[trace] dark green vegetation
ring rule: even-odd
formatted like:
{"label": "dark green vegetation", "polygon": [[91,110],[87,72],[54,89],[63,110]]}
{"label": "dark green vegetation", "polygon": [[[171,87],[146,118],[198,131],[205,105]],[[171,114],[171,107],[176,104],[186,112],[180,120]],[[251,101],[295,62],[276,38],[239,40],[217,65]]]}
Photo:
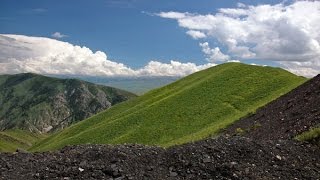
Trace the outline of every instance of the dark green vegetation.
{"label": "dark green vegetation", "polygon": [[314,127],[316,128],[312,128],[312,129],[297,136],[296,136],[295,140],[296,139],[300,141],[304,141],[313,143],[318,145],[319,147],[320,145],[320,127]]}
{"label": "dark green vegetation", "polygon": [[0,75],[0,130],[17,129],[21,129],[33,132],[41,133],[64,128],[70,124],[87,118],[118,103],[136,96],[134,94],[114,88],[98,85],[75,79],[58,79],[29,73],[24,74],[8,75]]}
{"label": "dark green vegetation", "polygon": [[16,130],[9,130],[0,132],[0,152],[10,152],[14,151],[19,148],[22,149],[27,149],[34,143],[46,137],[46,135],[33,133],[32,132],[15,129]]}
{"label": "dark green vegetation", "polygon": [[165,147],[197,140],[219,133],[219,131],[249,113],[253,113],[258,108],[286,93],[306,81],[306,79],[292,74],[279,68],[253,66],[236,63],[227,63],[206,70],[195,73],[167,86],[151,91],[142,96],[115,106],[106,111],[74,125],[48,138],[30,149],[34,151],[56,149],[71,144],[100,143],[109,143],[113,144],[124,143],[139,143],[153,145],[160,145]]}

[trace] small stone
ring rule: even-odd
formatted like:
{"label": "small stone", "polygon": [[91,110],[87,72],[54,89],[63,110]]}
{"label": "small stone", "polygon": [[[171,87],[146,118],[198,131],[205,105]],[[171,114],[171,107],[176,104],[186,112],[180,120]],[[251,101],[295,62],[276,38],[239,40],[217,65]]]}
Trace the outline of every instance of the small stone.
{"label": "small stone", "polygon": [[238,177],[238,175],[234,173],[233,172],[233,177],[239,178]]}
{"label": "small stone", "polygon": [[170,177],[176,177],[178,174],[175,172],[170,172]]}
{"label": "small stone", "polygon": [[81,173],[82,171],[83,173],[84,169],[80,167],[78,168]]}
{"label": "small stone", "polygon": [[282,160],[281,156],[277,155],[276,157],[278,160]]}
{"label": "small stone", "polygon": [[121,180],[125,178],[122,176],[120,177],[118,177],[113,180]]}
{"label": "small stone", "polygon": [[152,166],[148,166],[147,169],[148,171],[152,171],[153,169],[153,167]]}
{"label": "small stone", "polygon": [[12,169],[14,167],[9,163],[7,161],[6,166],[7,169]]}
{"label": "small stone", "polygon": [[250,170],[249,168],[245,168],[245,173],[248,174],[249,174]]}
{"label": "small stone", "polygon": [[239,163],[236,162],[231,162],[231,165],[235,165]]}
{"label": "small stone", "polygon": [[113,164],[110,166],[113,170],[117,169],[117,165],[115,164]]}
{"label": "small stone", "polygon": [[29,152],[23,149],[19,148],[15,150],[17,151],[15,152],[20,153],[29,153]]}
{"label": "small stone", "polygon": [[211,157],[207,157],[203,159],[204,164],[205,163],[208,163],[212,161],[210,158]]}
{"label": "small stone", "polygon": [[83,167],[87,165],[87,161],[82,161],[80,164],[81,167]]}
{"label": "small stone", "polygon": [[121,176],[120,175],[120,174],[117,170],[113,172],[112,175],[114,178]]}

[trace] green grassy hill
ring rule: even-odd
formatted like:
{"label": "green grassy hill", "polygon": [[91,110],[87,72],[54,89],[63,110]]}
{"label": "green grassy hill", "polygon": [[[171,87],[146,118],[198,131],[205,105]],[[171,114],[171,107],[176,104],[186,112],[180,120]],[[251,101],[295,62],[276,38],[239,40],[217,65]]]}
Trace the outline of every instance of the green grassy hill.
{"label": "green grassy hill", "polygon": [[34,143],[45,138],[47,136],[42,134],[37,134],[26,131],[16,129],[14,130],[9,130],[0,132],[0,152],[10,152],[14,151],[19,148],[22,149],[28,149]]}
{"label": "green grassy hill", "polygon": [[216,135],[219,131],[249,113],[253,113],[258,108],[286,93],[306,81],[305,77],[299,77],[279,68],[265,67],[247,65],[239,63],[226,63],[193,74],[164,87],[149,92],[144,95],[117,105],[108,110],[98,114],[88,119],[78,123],[44,140],[31,148],[34,151],[40,151],[56,149],[71,144],[100,143],[108,143],[112,144],[125,143],[139,143],[151,145],[158,145],[166,147],[177,144],[180,144],[201,139],[212,135]]}

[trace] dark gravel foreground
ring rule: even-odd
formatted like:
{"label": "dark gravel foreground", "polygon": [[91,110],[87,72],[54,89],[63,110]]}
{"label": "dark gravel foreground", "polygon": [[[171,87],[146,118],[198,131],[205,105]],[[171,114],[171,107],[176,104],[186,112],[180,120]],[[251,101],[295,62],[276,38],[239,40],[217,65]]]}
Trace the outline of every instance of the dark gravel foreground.
{"label": "dark gravel foreground", "polygon": [[310,144],[297,142],[291,140],[269,141],[260,142],[252,140],[248,138],[234,136],[236,137],[222,137],[215,139],[210,139],[165,149],[158,147],[151,147],[139,145],[120,145],[116,146],[102,145],[88,145],[72,146],[66,147],[59,151],[42,153],[27,153],[19,152],[14,154],[6,153],[0,153],[0,170],[1,179],[110,179],[217,179],[308,179],[320,179],[320,152],[319,147]]}

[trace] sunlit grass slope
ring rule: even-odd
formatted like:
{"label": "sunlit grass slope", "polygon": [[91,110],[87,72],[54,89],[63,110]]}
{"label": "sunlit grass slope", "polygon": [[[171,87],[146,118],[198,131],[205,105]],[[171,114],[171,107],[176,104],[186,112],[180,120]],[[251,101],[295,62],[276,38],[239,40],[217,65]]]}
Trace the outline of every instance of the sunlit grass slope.
{"label": "sunlit grass slope", "polygon": [[45,138],[46,136],[44,135],[32,133],[31,132],[22,130],[14,129],[15,130],[0,131],[0,152],[10,152],[14,151],[19,148],[20,149],[28,149],[34,143],[40,140]]}
{"label": "sunlit grass slope", "polygon": [[151,145],[158,145],[166,147],[201,139],[212,135],[216,135],[219,131],[235,121],[278,97],[296,87],[305,81],[305,78],[299,77],[279,68],[265,67],[247,65],[239,63],[226,63],[193,74],[164,87],[151,91],[140,97],[120,104],[91,118],[76,124],[34,146],[31,150],[40,151],[56,149],[71,144],[100,143],[109,143],[113,144],[124,143],[139,143]]}

